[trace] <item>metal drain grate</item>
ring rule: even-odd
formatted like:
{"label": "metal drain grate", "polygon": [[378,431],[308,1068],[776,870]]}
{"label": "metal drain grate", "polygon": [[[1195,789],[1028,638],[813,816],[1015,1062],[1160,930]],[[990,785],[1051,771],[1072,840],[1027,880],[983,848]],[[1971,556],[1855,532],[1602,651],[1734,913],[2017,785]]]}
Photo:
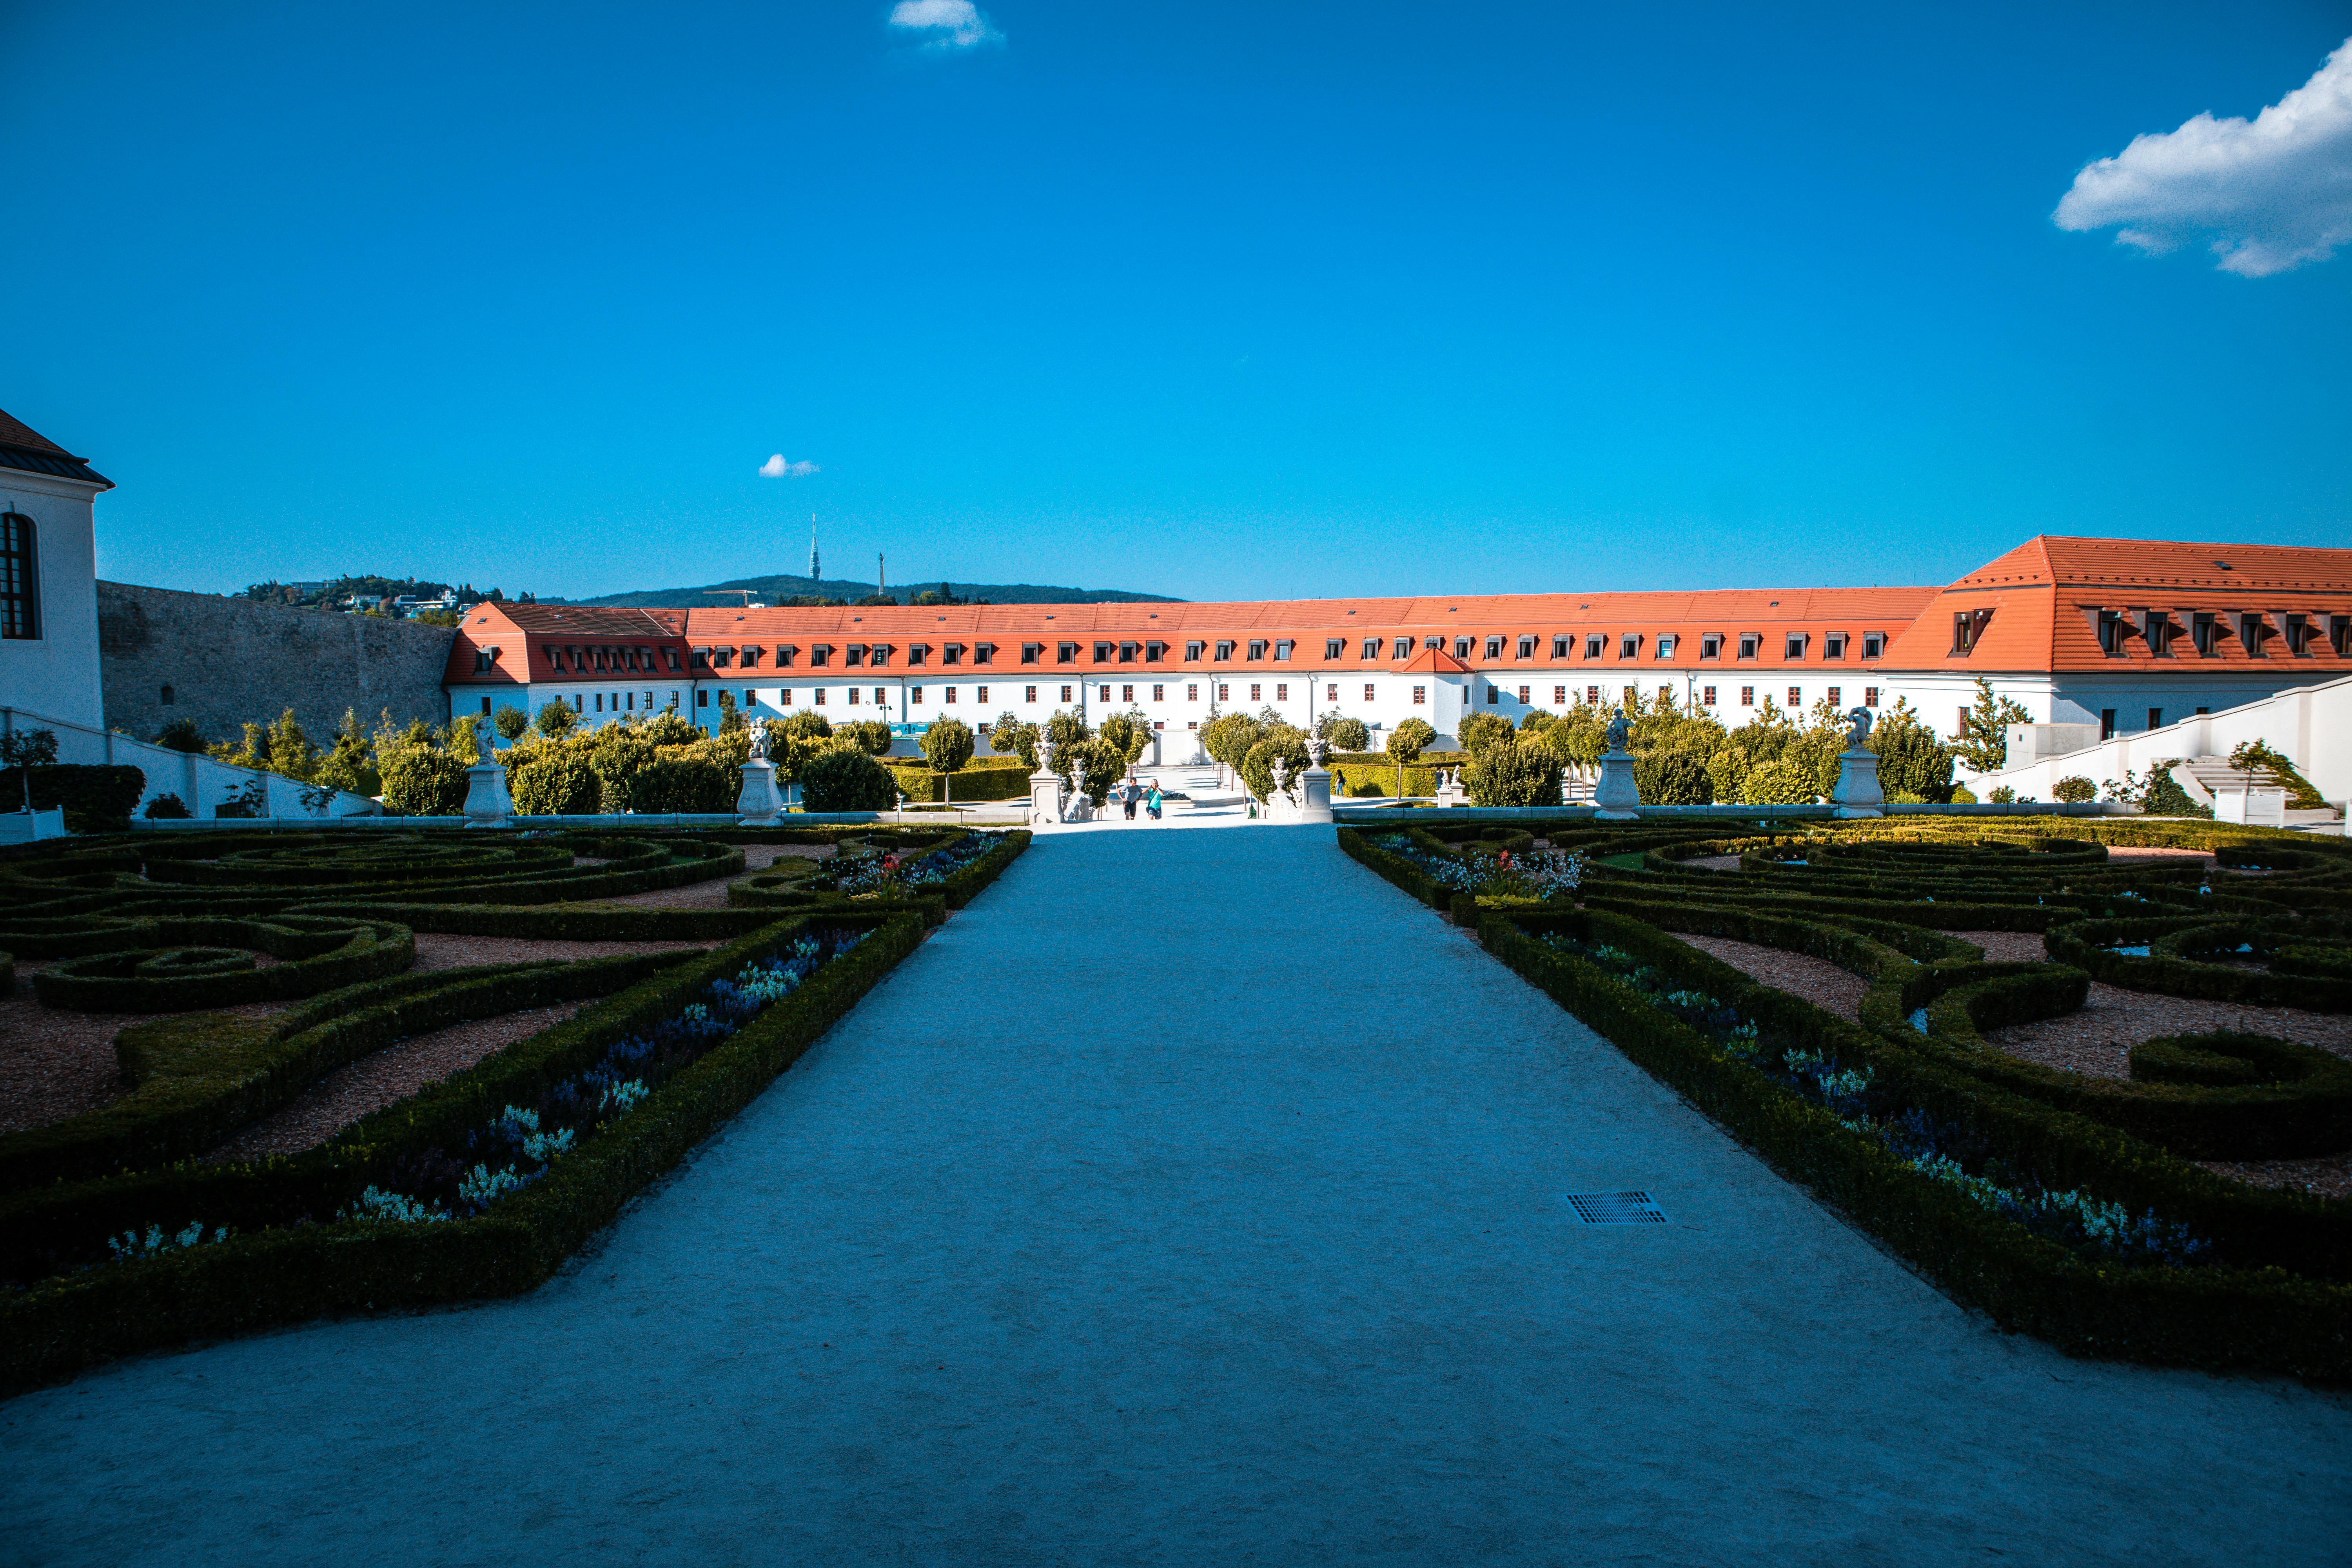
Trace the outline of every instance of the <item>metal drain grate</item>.
{"label": "metal drain grate", "polygon": [[1567,1200],[1585,1223],[1598,1225],[1667,1224],[1664,1212],[1646,1192],[1629,1192],[1566,1194]]}

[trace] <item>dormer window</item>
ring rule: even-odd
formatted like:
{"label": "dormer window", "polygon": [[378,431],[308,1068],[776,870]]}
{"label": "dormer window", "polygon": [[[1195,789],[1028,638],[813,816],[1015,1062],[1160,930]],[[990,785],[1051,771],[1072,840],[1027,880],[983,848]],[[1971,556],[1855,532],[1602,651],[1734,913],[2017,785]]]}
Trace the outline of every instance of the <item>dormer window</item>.
{"label": "dormer window", "polygon": [[1654,647],[1654,658],[1661,661],[1673,659],[1678,641],[1677,636],[1672,634],[1661,634],[1656,637]]}
{"label": "dormer window", "polygon": [[895,645],[880,644],[872,646],[869,663],[872,667],[879,668],[888,667]]}
{"label": "dormer window", "polygon": [[1118,646],[1118,662],[1124,664],[1136,662],[1140,650],[1139,644],[1123,640]]}
{"label": "dormer window", "polygon": [[1188,641],[1185,647],[1184,659],[1189,662],[1197,662],[1202,658],[1206,646],[1205,642],[1197,640]]}
{"label": "dormer window", "polygon": [[1252,661],[1263,660],[1266,655],[1267,644],[1265,639],[1251,639],[1248,643],[1246,658]]}
{"label": "dormer window", "polygon": [[1885,642],[1885,634],[1873,632],[1864,634],[1862,658],[1865,660],[1875,659],[1884,656]]}
{"label": "dormer window", "polygon": [[1953,656],[1966,656],[1971,653],[1994,613],[1990,608],[1955,613],[1953,619],[1953,641],[1950,652]]}
{"label": "dormer window", "polygon": [[1114,645],[1106,641],[1098,641],[1092,646],[1092,662],[1098,664],[1111,662],[1114,656]]}
{"label": "dormer window", "polygon": [[547,661],[551,667],[560,671],[563,664],[563,649],[551,645],[544,647]]}
{"label": "dormer window", "polygon": [[1057,657],[1056,662],[1060,664],[1071,664],[1076,661],[1078,647],[1077,643],[1066,641],[1057,644],[1056,648]]}
{"label": "dormer window", "polygon": [[1551,639],[1550,658],[1554,660],[1566,660],[1571,657],[1570,652],[1573,638],[1570,636],[1563,634],[1555,634]]}
{"label": "dormer window", "polygon": [[1515,657],[1519,659],[1527,659],[1534,657],[1537,645],[1536,636],[1529,634],[1521,634],[1517,640]]}
{"label": "dormer window", "polygon": [[2241,613],[2238,616],[2239,637],[2242,648],[2250,658],[2266,658],[2263,647],[2266,633],[2262,616],[2252,613]]}
{"label": "dormer window", "polygon": [[1276,642],[1274,657],[1277,662],[1291,660],[1295,641],[1288,639],[1280,639]]}
{"label": "dormer window", "polygon": [[1343,658],[1346,643],[1345,638],[1327,638],[1324,658],[1328,661],[1336,661]]}
{"label": "dormer window", "polygon": [[992,665],[995,646],[992,643],[979,643],[974,646],[974,664],[980,666]]}
{"label": "dormer window", "polygon": [[[764,650],[759,645],[749,645],[741,648],[742,663],[745,668],[756,668]],[[638,650],[641,656],[645,650]]]}
{"label": "dormer window", "polygon": [[1739,634],[1738,658],[1743,660],[1752,660],[1760,658],[1761,634]]}
{"label": "dormer window", "polygon": [[1233,656],[1235,645],[1234,641],[1220,639],[1214,644],[1213,661],[1230,661]]}
{"label": "dormer window", "polygon": [[831,656],[834,650],[833,645],[812,645],[810,664],[814,668],[828,667],[831,662]]}
{"label": "dormer window", "polygon": [[1582,657],[1587,659],[1598,659],[1603,657],[1605,643],[1605,634],[1588,634],[1584,638],[1583,653]]}
{"label": "dormer window", "polygon": [[487,673],[490,667],[490,655],[488,649],[478,649],[475,654],[475,662],[474,668],[476,673]]}
{"label": "dormer window", "polygon": [[1621,634],[1619,640],[1619,659],[1633,659],[1638,658],[1643,638],[1642,634]]}
{"label": "dormer window", "polygon": [[1721,634],[1703,634],[1699,658],[1703,660],[1720,659],[1724,639]]}
{"label": "dormer window", "polygon": [[[796,645],[779,645],[776,649],[776,663],[779,668],[788,668],[793,665],[797,655],[798,649]],[[673,668],[675,668],[675,658],[673,655]]]}
{"label": "dormer window", "polygon": [[1146,642],[1144,646],[1145,663],[1163,663],[1168,644],[1154,640]]}
{"label": "dormer window", "polygon": [[1392,657],[1398,658],[1409,658],[1413,649],[1412,639],[1409,637],[1398,637],[1393,639]]}
{"label": "dormer window", "polygon": [[1022,647],[1021,660],[1022,664],[1035,664],[1040,662],[1044,645],[1036,643],[1024,643]]}
{"label": "dormer window", "polygon": [[1785,634],[1784,657],[1785,661],[1800,661],[1805,658],[1810,634],[1801,633]]}
{"label": "dormer window", "polygon": [[[725,668],[731,666],[736,649],[731,647],[717,647],[712,649],[712,658],[713,668]],[[852,649],[854,662],[854,656],[857,650]]]}
{"label": "dormer window", "polygon": [[1824,633],[1822,656],[1825,660],[1843,660],[1846,656],[1848,635],[1842,632]]}
{"label": "dormer window", "polygon": [[942,647],[942,665],[951,667],[961,666],[964,663],[963,657],[966,650],[966,645],[950,642]]}
{"label": "dormer window", "polygon": [[1455,658],[1465,660],[1470,657],[1474,645],[1474,639],[1466,636],[1457,636],[1454,640],[1453,653]]}
{"label": "dormer window", "polygon": [[868,649],[866,645],[850,645],[845,648],[845,668],[859,668],[864,665]]}
{"label": "dormer window", "polygon": [[[666,647],[668,669],[672,672],[681,672],[681,657],[679,648],[675,646]],[[780,647],[778,655],[779,662],[784,664],[791,663],[790,655],[794,650]]]}
{"label": "dormer window", "polygon": [[931,650],[930,645],[919,643],[908,646],[907,666],[911,668],[924,666],[928,663],[929,656]]}
{"label": "dormer window", "polygon": [[1497,659],[1501,657],[1503,638],[1499,636],[1489,636],[1485,640],[1484,659],[1490,661]]}
{"label": "dormer window", "polygon": [[1444,647],[1444,639],[1442,636],[1432,635],[1424,637],[1423,643],[1425,650],[1443,650]]}

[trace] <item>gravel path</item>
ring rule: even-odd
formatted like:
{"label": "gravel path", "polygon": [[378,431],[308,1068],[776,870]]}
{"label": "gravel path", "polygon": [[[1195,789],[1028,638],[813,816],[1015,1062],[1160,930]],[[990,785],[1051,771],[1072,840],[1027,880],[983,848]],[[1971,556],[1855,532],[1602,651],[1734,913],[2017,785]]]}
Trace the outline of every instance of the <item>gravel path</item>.
{"label": "gravel path", "polygon": [[832,845],[743,845],[746,869],[734,878],[718,879],[597,901],[604,904],[626,907],[678,909],[727,907],[727,889],[732,883],[770,868],[778,858],[825,859],[835,852]]}
{"label": "gravel path", "polygon": [[[108,1106],[127,1091],[111,1043],[121,1028],[162,1016],[155,1014],[93,1014],[43,1006],[36,997],[31,977],[47,963],[19,962],[14,989],[0,1000],[0,1134],[44,1126]],[[213,1009],[236,1017],[259,1018],[283,1011],[289,1003],[254,1003]]]}
{"label": "gravel path", "polygon": [[1997,1048],[2043,1065],[2104,1077],[2127,1078],[2129,1047],[2147,1040],[2171,1035],[2224,1029],[2273,1036],[2309,1044],[2352,1058],[2352,1015],[2334,1015],[2137,992],[2094,981],[2083,1008],[2064,1016],[1985,1031],[1984,1038]]}
{"label": "gravel path", "polygon": [[1859,1021],[1859,1005],[1869,986],[1865,979],[1823,960],[1768,946],[1712,936],[1676,932],[1677,939],[1727,963],[1758,982],[1802,998],[1851,1021]]}
{"label": "gravel path", "polygon": [[602,957],[711,947],[712,942],[676,940],[615,941],[565,941],[508,938],[419,932],[415,935],[416,960],[412,969],[421,972],[506,963],[550,961],[575,962]]}
{"label": "gravel path", "polygon": [[[672,1179],[651,1190],[582,1262],[530,1296],[460,1310],[328,1323],[130,1363],[0,1405],[11,1555],[41,1563],[442,1563],[562,1559],[929,1564],[1803,1563],[2311,1563],[2344,1556],[2352,1403],[2286,1384],[2075,1362],[1962,1311],[1784,1182],[1431,913],[1339,855],[1326,828],[1048,836]],[[1652,1191],[1672,1223],[1615,1228],[1578,1224],[1563,1193]],[[1398,1028],[1408,998],[1444,1007],[1444,1027]]]}
{"label": "gravel path", "polygon": [[469,1021],[410,1037],[334,1071],[278,1111],[251,1126],[205,1157],[213,1164],[294,1152],[318,1145],[359,1119],[477,1063],[501,1049],[576,1015],[585,1003],[570,1003]]}

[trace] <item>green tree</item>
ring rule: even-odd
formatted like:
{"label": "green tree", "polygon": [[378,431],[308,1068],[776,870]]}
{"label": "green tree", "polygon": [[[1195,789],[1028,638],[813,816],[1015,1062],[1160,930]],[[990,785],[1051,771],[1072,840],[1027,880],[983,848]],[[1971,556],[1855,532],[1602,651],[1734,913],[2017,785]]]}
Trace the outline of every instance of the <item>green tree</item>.
{"label": "green tree", "polygon": [[716,743],[706,742],[695,746],[672,748],[656,756],[630,779],[629,808],[639,813],[716,813],[731,811],[740,790],[740,764],[730,765],[727,752]]}
{"label": "green tree", "polygon": [[802,771],[800,781],[804,809],[811,812],[879,812],[893,808],[898,797],[896,784],[887,772],[863,750],[829,751],[812,758]]}
{"label": "green tree", "polygon": [[1118,751],[1122,757],[1122,771],[1132,766],[1150,746],[1152,734],[1150,721],[1139,709],[1106,716],[1098,731],[1098,738]]}
{"label": "green tree", "polygon": [[830,737],[833,732],[832,726],[824,716],[812,709],[801,709],[779,720],[769,721],[772,734],[778,731],[808,739],[819,740]]}
{"label": "green tree", "polygon": [[971,729],[957,718],[942,716],[934,720],[927,728],[921,738],[921,750],[932,772],[940,774],[952,774],[969,763],[974,752],[975,742]]}
{"label": "green tree", "polygon": [[1537,737],[1521,737],[1506,725],[1501,738],[1489,737],[1472,755],[1463,773],[1463,782],[1475,805],[1520,807],[1557,805],[1561,802],[1559,767],[1553,752]]}
{"label": "green tree", "polygon": [[1293,782],[1311,765],[1306,733],[1287,724],[1267,729],[1244,754],[1238,769],[1244,785],[1252,797],[1263,803],[1269,799],[1273,787],[1273,768],[1277,758],[1286,765],[1289,779]]}
{"label": "green tree", "polygon": [[2029,710],[2011,699],[1996,697],[1988,679],[1980,676],[1976,679],[1976,700],[1965,716],[1954,749],[1958,756],[1973,772],[1987,773],[1998,771],[2007,764],[2007,727],[2032,722]]}
{"label": "green tree", "polygon": [[1811,776],[1799,762],[1785,757],[1768,760],[1749,770],[1741,786],[1740,802],[1750,805],[1791,805],[1813,803],[1817,795]]}
{"label": "green tree", "polygon": [[1633,772],[1640,800],[1646,805],[1708,805],[1714,800],[1713,782],[1706,753],[1670,746],[1635,756]]}
{"label": "green tree", "polygon": [[314,782],[357,795],[372,797],[381,793],[383,787],[373,742],[357,718],[355,710],[348,708],[327,755],[321,760],[314,773]]}
{"label": "green tree", "polygon": [[886,755],[890,752],[894,739],[889,724],[883,721],[870,720],[845,723],[836,732],[853,740],[859,749],[870,756],[878,757]]}
{"label": "green tree", "polygon": [[1000,754],[1019,756],[1034,773],[1037,763],[1037,745],[1041,731],[1037,725],[1021,721],[1010,710],[999,714],[991,726],[990,742],[992,750]]}
{"label": "green tree", "polygon": [[748,722],[737,706],[733,692],[730,689],[721,689],[718,694],[718,702],[720,711],[720,721],[716,733],[723,734],[748,730]]}
{"label": "green tree", "polygon": [[1316,720],[1314,733],[1333,750],[1343,752],[1361,752],[1370,747],[1370,731],[1363,721],[1328,710]]}
{"label": "green tree", "polygon": [[535,755],[509,771],[509,788],[518,814],[527,816],[591,815],[602,806],[602,781],[581,749],[563,746],[539,747]]}
{"label": "green tree", "polygon": [[1252,749],[1267,736],[1269,727],[1261,720],[1245,714],[1233,713],[1212,719],[1202,732],[1202,748],[1236,780],[1240,781],[1240,768]]}
{"label": "green tree", "polygon": [[520,707],[510,704],[499,706],[494,717],[494,726],[498,734],[510,742],[519,739],[529,730],[530,717]]}
{"label": "green tree", "polygon": [[188,718],[176,718],[164,725],[157,735],[155,744],[184,753],[202,755],[208,752],[210,743],[200,727]]}
{"label": "green tree", "polygon": [[1954,754],[1919,718],[1904,699],[1899,699],[1894,708],[1877,718],[1866,744],[1879,758],[1878,775],[1882,791],[1891,802],[1899,795],[1910,802],[1942,804],[1948,800],[1953,780]]}
{"label": "green tree", "polygon": [[559,698],[551,700],[541,708],[533,720],[534,726],[542,736],[560,738],[573,729],[579,721],[579,714]]}
{"label": "green tree", "polygon": [[462,813],[468,785],[466,764],[444,749],[433,746],[403,745],[382,764],[383,805],[398,815],[424,816],[455,816]]}
{"label": "green tree", "polygon": [[1510,722],[1496,713],[1481,711],[1466,714],[1458,727],[1458,737],[1462,749],[1475,757],[1487,746],[1513,736],[1516,732]]}
{"label": "green tree", "polygon": [[1406,718],[1390,733],[1384,746],[1385,753],[1397,764],[1396,796],[1402,796],[1404,790],[1404,771],[1436,737],[1436,731],[1427,722],[1418,718]]}

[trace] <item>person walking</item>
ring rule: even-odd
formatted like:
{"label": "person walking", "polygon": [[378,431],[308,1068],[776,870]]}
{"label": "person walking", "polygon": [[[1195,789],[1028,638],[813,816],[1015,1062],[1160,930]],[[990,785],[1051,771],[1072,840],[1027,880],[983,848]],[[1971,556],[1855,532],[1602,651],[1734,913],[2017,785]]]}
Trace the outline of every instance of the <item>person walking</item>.
{"label": "person walking", "polygon": [[1126,782],[1121,793],[1125,819],[1131,822],[1135,819],[1137,807],[1141,793],[1136,782],[1131,778]]}
{"label": "person walking", "polygon": [[1150,820],[1158,821],[1161,819],[1164,801],[1157,778],[1152,781],[1147,801],[1147,809]]}

